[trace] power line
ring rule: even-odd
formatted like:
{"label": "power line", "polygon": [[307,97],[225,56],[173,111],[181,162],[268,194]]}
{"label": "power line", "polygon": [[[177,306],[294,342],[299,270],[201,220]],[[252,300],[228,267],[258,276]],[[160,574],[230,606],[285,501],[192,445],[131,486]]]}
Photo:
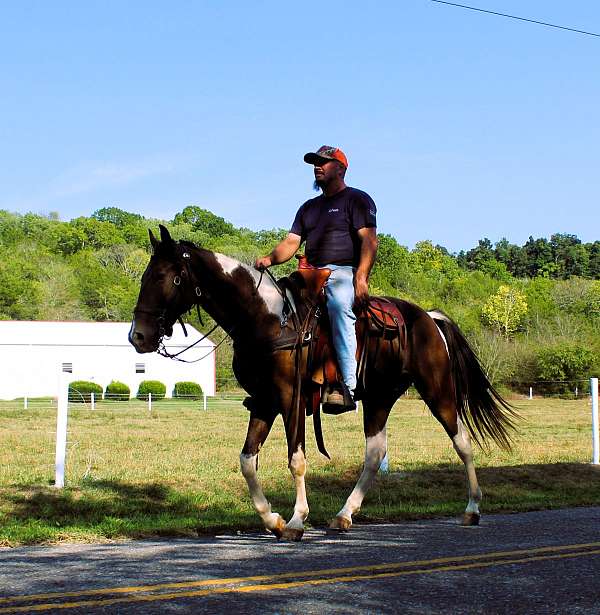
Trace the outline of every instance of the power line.
{"label": "power line", "polygon": [[536,20],[498,12],[493,11],[447,1],[443,0],[429,0],[433,2],[461,8],[508,18],[537,24],[582,34],[596,37],[600,37],[600,34],[581,30]]}

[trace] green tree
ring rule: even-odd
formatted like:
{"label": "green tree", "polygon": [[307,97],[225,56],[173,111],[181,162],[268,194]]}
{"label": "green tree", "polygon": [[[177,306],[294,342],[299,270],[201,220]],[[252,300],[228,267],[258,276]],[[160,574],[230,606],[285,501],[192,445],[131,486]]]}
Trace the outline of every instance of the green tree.
{"label": "green tree", "polygon": [[46,259],[40,272],[39,292],[40,304],[37,317],[46,320],[83,320],[88,318],[80,297],[77,278],[73,269],[63,258],[52,256]]}
{"label": "green tree", "polygon": [[411,261],[409,251],[405,246],[401,246],[391,235],[383,234],[379,234],[378,239],[379,243],[377,259],[372,272],[370,282],[373,294],[387,294],[401,292],[409,288],[410,284],[410,279]]}
{"label": "green tree", "polygon": [[100,321],[110,321],[129,320],[139,292],[139,283],[123,274],[115,264],[103,261],[103,253],[96,254],[89,251],[83,251],[73,257],[72,264],[77,276],[81,299],[90,318]]}
{"label": "green tree", "polygon": [[121,229],[127,225],[136,224],[144,219],[142,216],[138,214],[128,212],[115,207],[107,207],[96,210],[91,217],[102,222],[109,222]]}
{"label": "green tree", "polygon": [[203,231],[212,236],[235,235],[236,231],[235,227],[221,217],[217,216],[211,212],[194,205],[184,207],[183,211],[175,215],[173,222],[175,224],[187,223],[191,225],[193,229]]}
{"label": "green tree", "polygon": [[16,248],[0,250],[0,319],[30,320],[38,318],[41,301],[40,285],[38,279],[40,268],[37,263],[38,259],[34,247],[27,245],[21,245]]}
{"label": "green tree", "polygon": [[582,276],[587,274],[589,259],[589,254],[578,238],[575,235],[558,233],[551,236],[550,243],[557,272],[558,277],[565,279],[574,276]]}
{"label": "green tree", "polygon": [[525,256],[525,272],[527,276],[532,277],[542,274],[546,271],[546,275],[551,274],[551,269],[554,264],[552,248],[545,238],[534,239],[531,235],[523,248]]}
{"label": "green tree", "polygon": [[589,286],[584,297],[584,312],[586,316],[600,318],[600,281],[595,279]]}
{"label": "green tree", "polygon": [[124,243],[124,239],[122,235],[115,225],[110,222],[100,221],[93,218],[80,217],[71,221],[71,225],[76,229],[81,231],[86,238],[83,248],[102,248],[111,246],[118,243]]}
{"label": "green tree", "polygon": [[600,279],[600,241],[596,241],[592,243],[586,244],[586,248],[588,253],[588,275],[592,278],[598,280]]}

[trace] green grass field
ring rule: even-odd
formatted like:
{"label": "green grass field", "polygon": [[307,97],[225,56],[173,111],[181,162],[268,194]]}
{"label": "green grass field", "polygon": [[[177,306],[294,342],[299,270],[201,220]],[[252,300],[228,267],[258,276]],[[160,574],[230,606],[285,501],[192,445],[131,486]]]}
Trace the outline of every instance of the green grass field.
{"label": "green grass field", "polygon": [[[99,403],[95,410],[75,404],[70,406],[66,480],[66,489],[53,489],[56,411],[47,402],[24,410],[13,402],[0,402],[0,546],[62,541],[93,541],[118,538],[227,532],[261,529],[260,519],[253,511],[237,459],[245,436],[248,414],[237,400],[213,403],[203,412],[200,402],[155,402],[151,414],[142,402]],[[528,400],[515,403],[524,418],[510,454],[492,445],[488,451],[477,450],[476,463],[484,498],[481,512],[516,511],[600,504],[600,469],[591,465],[591,414],[588,400]],[[467,502],[462,465],[452,449],[450,441],[421,401],[404,399],[396,404],[388,425],[389,475],[380,475],[355,520],[359,522],[389,521],[461,514]],[[320,456],[315,447],[310,420],[307,438],[308,469],[307,488],[311,513],[308,521],[315,526],[323,525],[339,510],[357,478],[364,453],[361,415],[353,413],[336,417],[324,416],[324,435],[332,460]],[[282,425],[279,419],[260,456],[259,476],[274,510],[289,518],[295,496],[289,472]]]}

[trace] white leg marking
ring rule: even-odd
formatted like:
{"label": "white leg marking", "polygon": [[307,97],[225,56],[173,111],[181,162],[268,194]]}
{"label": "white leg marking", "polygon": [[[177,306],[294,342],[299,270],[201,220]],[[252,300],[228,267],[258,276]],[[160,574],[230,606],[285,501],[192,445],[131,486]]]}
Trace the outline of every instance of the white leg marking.
{"label": "white leg marking", "polygon": [[479,504],[482,498],[482,493],[477,480],[473,459],[472,447],[469,435],[460,418],[457,419],[458,429],[458,433],[453,439],[453,444],[454,448],[464,464],[468,487],[469,501],[465,512],[480,514],[479,508]]}
{"label": "white leg marking", "polygon": [[337,516],[345,518],[350,521],[352,520],[352,515],[358,511],[366,494],[372,483],[372,482],[378,471],[386,452],[386,428],[374,436],[366,438],[366,446],[364,467],[357,483],[342,509],[338,512]]}
{"label": "white leg marking", "polygon": [[296,498],[293,516],[287,524],[287,527],[292,529],[303,530],[303,525],[308,515],[309,511],[305,487],[306,459],[303,451],[299,445],[298,449],[292,456],[289,467],[296,486]]}
{"label": "white leg marking", "polygon": [[264,494],[258,480],[257,471],[257,459],[258,455],[244,454],[240,454],[240,462],[242,474],[246,480],[253,503],[258,513],[261,517],[266,528],[270,530],[281,529],[282,521],[280,515],[271,511],[271,506]]}

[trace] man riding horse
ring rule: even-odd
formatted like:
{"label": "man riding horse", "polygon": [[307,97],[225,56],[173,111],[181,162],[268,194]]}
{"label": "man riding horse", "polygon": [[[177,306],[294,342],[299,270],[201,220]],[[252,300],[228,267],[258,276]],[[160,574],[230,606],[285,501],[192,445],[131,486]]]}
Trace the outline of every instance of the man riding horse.
{"label": "man riding horse", "polygon": [[301,244],[305,242],[306,257],[311,267],[331,269],[325,290],[333,343],[342,377],[342,391],[332,391],[323,405],[323,410],[338,413],[356,408],[355,398],[357,363],[356,357],[357,341],[355,329],[356,316],[353,309],[362,310],[368,301],[368,278],[377,253],[376,218],[376,205],[367,193],[345,185],[345,176],[348,166],[347,156],[338,148],[324,145],[315,152],[306,153],[303,161],[314,166],[314,187],[321,190],[322,194],[305,202],[298,211],[290,231],[269,255],[257,259],[254,266],[259,270],[288,261],[295,255]]}

